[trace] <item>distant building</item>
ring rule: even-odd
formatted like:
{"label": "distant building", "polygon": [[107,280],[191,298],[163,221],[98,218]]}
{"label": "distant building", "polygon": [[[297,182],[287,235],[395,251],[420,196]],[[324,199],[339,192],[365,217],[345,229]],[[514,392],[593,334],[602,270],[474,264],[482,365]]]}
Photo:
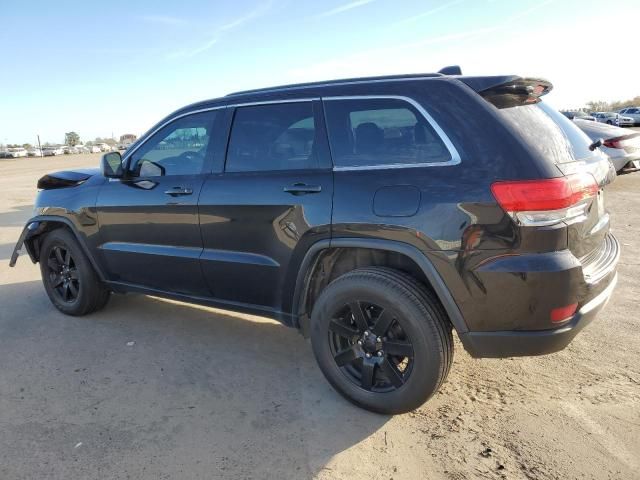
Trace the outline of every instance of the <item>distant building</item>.
{"label": "distant building", "polygon": [[132,134],[125,134],[120,136],[119,143],[125,145],[131,144],[137,140],[137,136]]}

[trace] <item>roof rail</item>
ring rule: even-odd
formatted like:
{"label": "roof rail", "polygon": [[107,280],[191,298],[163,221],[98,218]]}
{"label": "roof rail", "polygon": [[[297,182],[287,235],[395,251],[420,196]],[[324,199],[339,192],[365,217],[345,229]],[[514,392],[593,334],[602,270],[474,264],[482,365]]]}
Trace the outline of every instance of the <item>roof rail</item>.
{"label": "roof rail", "polygon": [[[372,82],[407,80],[426,78],[440,77],[446,75],[442,71],[437,73],[426,73],[378,76],[353,78],[314,82],[277,86],[264,88],[247,90],[230,93],[227,97],[231,96],[258,93],[279,92],[279,91],[309,88],[315,87]],[[453,67],[445,67],[444,70]]]}

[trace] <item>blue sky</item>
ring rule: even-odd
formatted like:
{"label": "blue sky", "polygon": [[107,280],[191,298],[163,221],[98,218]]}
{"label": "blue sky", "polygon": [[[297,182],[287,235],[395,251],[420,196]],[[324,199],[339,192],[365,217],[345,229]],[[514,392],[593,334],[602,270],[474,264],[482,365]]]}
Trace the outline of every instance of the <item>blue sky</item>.
{"label": "blue sky", "polygon": [[165,115],[185,104],[242,89],[288,83],[364,75],[436,71],[444,65],[459,64],[467,74],[515,74],[547,77],[556,85],[548,100],[559,108],[579,106],[590,99],[617,100],[640,95],[640,64],[635,45],[639,36],[633,28],[616,30],[613,25],[636,25],[640,16],[640,0],[405,0],[331,0],[311,2],[288,0],[185,1],[173,2],[158,0],[92,2],[60,0],[53,2],[23,0],[0,4],[0,57],[3,63],[0,78],[0,143],[33,143],[38,132],[43,142],[63,142],[65,131],[76,130],[84,140],[130,132],[140,134]]}

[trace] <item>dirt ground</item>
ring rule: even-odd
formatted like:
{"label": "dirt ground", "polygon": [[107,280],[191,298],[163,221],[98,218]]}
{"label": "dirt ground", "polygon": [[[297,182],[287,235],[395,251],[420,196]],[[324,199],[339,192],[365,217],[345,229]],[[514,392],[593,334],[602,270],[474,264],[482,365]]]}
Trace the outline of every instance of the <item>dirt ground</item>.
{"label": "dirt ground", "polygon": [[25,220],[30,217],[37,178],[48,171],[98,164],[99,155],[0,160],[0,479],[190,479],[203,478],[254,479],[639,479],[640,473],[640,322],[637,315],[640,295],[640,172],[621,176],[609,190],[607,200],[616,234],[623,246],[618,287],[608,307],[565,351],[544,357],[497,360],[473,360],[457,342],[453,370],[439,395],[413,413],[394,417],[381,416],[353,407],[332,390],[314,363],[310,346],[295,332],[269,320],[140,296],[115,296],[105,310],[85,318],[64,317],[51,306],[40,283],[38,267],[22,256],[14,270],[7,267],[11,251]]}

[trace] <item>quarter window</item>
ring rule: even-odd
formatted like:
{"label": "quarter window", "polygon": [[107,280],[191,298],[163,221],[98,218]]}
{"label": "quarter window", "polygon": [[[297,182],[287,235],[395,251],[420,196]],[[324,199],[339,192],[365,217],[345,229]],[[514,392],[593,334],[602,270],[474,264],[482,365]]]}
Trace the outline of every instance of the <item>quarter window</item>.
{"label": "quarter window", "polygon": [[404,164],[409,165],[416,164],[448,162],[452,156],[441,139],[421,113],[406,101],[398,99],[346,99],[325,101],[325,109],[331,150],[335,165],[343,167],[359,167]]}
{"label": "quarter window", "polygon": [[137,150],[132,155],[130,170],[137,176],[191,175],[202,173],[217,111],[210,111],[186,116],[176,120],[163,128],[148,140]]}
{"label": "quarter window", "polygon": [[240,172],[307,169],[319,167],[318,158],[314,148],[316,133],[312,102],[302,102],[298,103],[280,103],[236,108],[227,155],[226,172]]}

